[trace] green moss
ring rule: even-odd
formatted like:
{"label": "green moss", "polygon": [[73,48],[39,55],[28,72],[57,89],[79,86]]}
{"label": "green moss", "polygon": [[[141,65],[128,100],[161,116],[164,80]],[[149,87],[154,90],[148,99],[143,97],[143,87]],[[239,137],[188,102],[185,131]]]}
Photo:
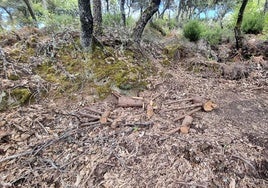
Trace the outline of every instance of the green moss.
{"label": "green moss", "polygon": [[32,94],[30,90],[26,88],[15,88],[15,89],[11,91],[11,96],[13,96],[16,100],[17,102],[14,104],[25,104],[30,98]]}
{"label": "green moss", "polygon": [[164,59],[164,60],[160,62],[162,66],[167,67],[171,65],[171,63],[169,59],[167,58]]}
{"label": "green moss", "polygon": [[107,97],[111,92],[111,88],[109,84],[105,84],[107,85],[97,86],[95,86],[97,93],[101,100],[102,99],[103,99]]}
{"label": "green moss", "polygon": [[15,81],[20,79],[20,77],[16,74],[10,74],[9,76],[8,74],[8,79],[11,80]]}
{"label": "green moss", "polygon": [[174,45],[167,46],[163,49],[165,50],[163,51],[166,56],[170,59],[173,60],[176,55],[178,52],[178,51],[181,47],[180,45],[176,44]]}

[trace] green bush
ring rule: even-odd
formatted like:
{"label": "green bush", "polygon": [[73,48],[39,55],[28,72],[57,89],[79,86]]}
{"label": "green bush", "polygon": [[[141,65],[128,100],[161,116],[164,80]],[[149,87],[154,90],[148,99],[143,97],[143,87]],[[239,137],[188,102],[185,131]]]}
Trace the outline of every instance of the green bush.
{"label": "green bush", "polygon": [[247,33],[248,34],[257,34],[262,33],[262,32],[264,28],[264,18],[263,14],[259,13],[253,13],[251,14],[247,14],[245,15],[243,20],[242,27],[243,32]]}
{"label": "green bush", "polygon": [[203,38],[208,41],[211,45],[216,45],[220,43],[222,39],[223,31],[219,26],[217,27],[212,27],[206,30],[204,30],[204,32],[202,34],[202,38]]}
{"label": "green bush", "polygon": [[193,41],[194,42],[199,40],[201,36],[202,30],[201,24],[196,20],[193,20],[189,22],[184,26],[183,31],[183,35],[191,41]]}

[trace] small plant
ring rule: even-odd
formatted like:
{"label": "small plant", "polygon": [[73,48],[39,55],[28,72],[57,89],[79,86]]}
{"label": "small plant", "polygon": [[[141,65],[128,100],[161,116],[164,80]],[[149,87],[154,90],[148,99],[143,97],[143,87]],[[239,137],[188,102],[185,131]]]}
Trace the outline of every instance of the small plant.
{"label": "small plant", "polygon": [[194,42],[199,40],[201,36],[202,30],[201,25],[197,20],[193,20],[189,22],[184,26],[183,31],[184,36],[190,40],[190,41]]}

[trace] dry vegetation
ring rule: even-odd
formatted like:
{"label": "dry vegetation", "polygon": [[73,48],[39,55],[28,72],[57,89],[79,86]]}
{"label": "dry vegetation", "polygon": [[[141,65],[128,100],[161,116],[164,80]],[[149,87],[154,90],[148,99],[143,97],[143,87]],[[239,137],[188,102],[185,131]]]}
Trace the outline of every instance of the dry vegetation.
{"label": "dry vegetation", "polygon": [[[243,52],[233,53],[232,44],[222,44],[216,49],[212,49],[202,41],[196,44],[181,41],[174,36],[170,36],[159,44],[148,41],[142,44],[142,50],[132,49],[121,51],[124,41],[120,40],[113,40],[112,36],[99,39],[105,46],[105,54],[89,57],[80,51],[77,32],[67,31],[48,36],[45,31],[41,31],[30,28],[25,28],[19,32],[7,34],[1,38],[1,78],[0,157],[0,187],[193,187],[249,187],[264,188],[268,186],[268,82],[267,43],[251,38]],[[87,72],[86,61],[97,62],[103,58],[108,66],[118,61],[123,62],[132,70],[131,77],[123,82],[116,77],[111,81],[96,76],[98,72]],[[245,53],[250,53],[252,57],[244,60]],[[140,82],[125,86],[134,79]],[[104,100],[97,98],[105,91]],[[209,59],[216,56],[221,63]],[[146,56],[150,63],[140,61]],[[137,70],[142,70],[143,76],[138,76]]]}

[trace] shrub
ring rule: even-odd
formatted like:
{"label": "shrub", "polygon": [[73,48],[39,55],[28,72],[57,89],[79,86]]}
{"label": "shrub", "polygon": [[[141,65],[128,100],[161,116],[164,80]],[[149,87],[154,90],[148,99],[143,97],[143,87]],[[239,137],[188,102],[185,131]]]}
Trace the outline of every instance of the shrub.
{"label": "shrub", "polygon": [[208,41],[211,45],[216,45],[220,43],[222,39],[222,36],[223,32],[221,28],[219,27],[213,27],[211,28],[210,28],[206,30],[202,33],[202,38],[203,38]]}
{"label": "shrub", "polygon": [[259,13],[254,13],[250,14],[246,14],[244,17],[242,25],[242,29],[245,33],[250,34],[257,34],[262,33],[262,32],[264,28],[264,18],[263,14]]}
{"label": "shrub", "polygon": [[189,40],[194,42],[199,40],[201,36],[202,30],[201,25],[197,20],[193,20],[189,22],[184,26],[183,31],[184,36],[189,39]]}

